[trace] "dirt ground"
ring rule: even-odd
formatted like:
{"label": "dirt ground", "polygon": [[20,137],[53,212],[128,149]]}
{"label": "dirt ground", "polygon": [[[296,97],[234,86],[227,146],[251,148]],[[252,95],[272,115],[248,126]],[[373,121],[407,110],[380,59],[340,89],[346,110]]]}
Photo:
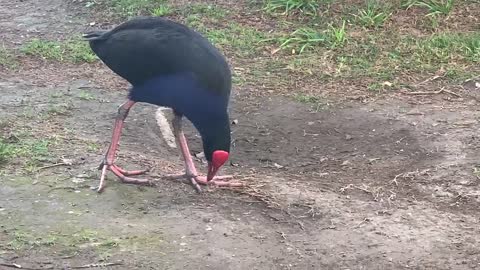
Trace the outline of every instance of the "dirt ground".
{"label": "dirt ground", "polygon": [[[35,140],[48,140],[50,144],[48,159],[42,161],[43,166],[29,173],[23,173],[21,161],[7,165],[0,175],[0,269],[24,268],[29,269],[65,269],[97,266],[112,269],[480,269],[479,178],[475,170],[480,156],[479,113],[476,99],[480,82],[470,81],[454,91],[460,96],[445,93],[431,96],[414,96],[398,93],[363,102],[353,100],[321,110],[286,98],[271,95],[253,96],[247,88],[234,88],[231,117],[239,122],[232,126],[234,141],[231,164],[221,172],[236,175],[237,179],[247,183],[249,187],[233,190],[210,189],[199,196],[190,185],[161,179],[162,175],[182,170],[182,164],[178,151],[167,146],[154,119],[156,107],[145,104],[135,106],[129,117],[122,137],[119,164],[131,169],[152,167],[149,177],[159,179],[156,187],[140,187],[121,184],[110,174],[105,192],[99,195],[91,188],[98,185],[99,173],[97,167],[109,142],[117,106],[124,101],[126,85],[119,81],[111,82],[112,76],[102,65],[66,67],[40,61],[33,63],[29,63],[14,72],[0,71],[0,113],[2,138],[15,140],[18,134],[27,134]],[[0,37],[8,46],[17,47],[26,37],[63,35],[83,31],[91,18],[77,4],[60,0],[36,1],[0,1]],[[200,140],[190,125],[187,133],[193,153],[201,152]],[[199,160],[198,167],[205,171],[205,166]]]}

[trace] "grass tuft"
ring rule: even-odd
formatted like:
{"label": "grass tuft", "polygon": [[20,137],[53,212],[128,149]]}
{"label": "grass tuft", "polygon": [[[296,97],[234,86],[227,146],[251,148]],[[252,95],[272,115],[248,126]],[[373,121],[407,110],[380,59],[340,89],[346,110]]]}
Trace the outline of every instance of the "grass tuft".
{"label": "grass tuft", "polygon": [[283,15],[288,15],[294,13],[303,13],[308,15],[317,16],[317,10],[319,7],[319,0],[266,0],[264,3],[264,7],[263,9],[269,13],[275,13],[273,14],[279,13]]}
{"label": "grass tuft", "polygon": [[369,28],[378,28],[384,25],[385,22],[392,14],[385,5],[380,4],[377,0],[366,0],[366,6],[364,9],[360,9],[358,14],[355,16],[358,22],[363,26]]}
{"label": "grass tuft", "polygon": [[337,47],[341,47],[345,44],[347,39],[347,35],[345,27],[346,23],[347,22],[343,21],[341,26],[337,27],[331,24],[328,30],[322,31],[318,31],[314,29],[306,27],[298,29],[293,32],[287,37],[283,37],[279,39],[281,43],[279,48],[283,49],[287,48],[292,49],[292,53],[296,53],[300,54],[307,50],[313,50],[317,47],[327,47],[332,49]]}
{"label": "grass tuft", "polygon": [[426,16],[447,15],[452,11],[454,6],[455,0],[408,0],[402,5],[407,8],[407,9],[413,6],[416,6],[426,8],[430,11],[429,12]]}
{"label": "grass tuft", "polygon": [[2,165],[4,164],[14,156],[13,150],[11,145],[7,143],[2,140],[0,140],[0,165]]}
{"label": "grass tuft", "polygon": [[13,68],[17,65],[15,57],[6,47],[0,46],[0,67],[7,68]]}
{"label": "grass tuft", "polygon": [[77,39],[73,39],[61,42],[59,41],[51,41],[47,40],[33,39],[25,44],[21,49],[22,52],[26,54],[43,58],[43,59],[54,60],[62,62],[69,62],[78,63],[85,62],[90,63],[96,61],[97,59],[96,55],[92,52],[87,42]]}
{"label": "grass tuft", "polygon": [[151,15],[154,16],[162,17],[165,16],[172,14],[174,11],[174,9],[170,6],[166,4],[162,4],[156,7],[151,10]]}

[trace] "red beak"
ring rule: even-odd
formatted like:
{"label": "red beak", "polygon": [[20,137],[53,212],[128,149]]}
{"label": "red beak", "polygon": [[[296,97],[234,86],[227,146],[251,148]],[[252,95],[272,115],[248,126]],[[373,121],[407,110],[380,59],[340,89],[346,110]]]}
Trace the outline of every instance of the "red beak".
{"label": "red beak", "polygon": [[210,161],[208,164],[208,165],[207,182],[212,180],[216,174],[219,168],[214,166]]}

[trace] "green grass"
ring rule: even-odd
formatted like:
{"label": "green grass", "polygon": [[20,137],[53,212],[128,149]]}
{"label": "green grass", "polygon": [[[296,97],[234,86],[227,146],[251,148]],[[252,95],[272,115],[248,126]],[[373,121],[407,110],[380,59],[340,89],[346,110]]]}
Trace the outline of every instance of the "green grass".
{"label": "green grass", "polygon": [[76,39],[72,39],[65,41],[53,41],[47,40],[33,39],[22,46],[21,50],[24,54],[43,58],[44,59],[53,60],[63,62],[67,62],[80,63],[85,62],[90,63],[96,61],[97,59],[96,55],[92,52],[87,42],[80,40]]}
{"label": "green grass", "polygon": [[27,171],[30,172],[35,170],[41,162],[49,158],[51,154],[50,152],[50,148],[54,141],[49,139],[37,139],[22,135],[15,136],[16,140],[12,142],[0,139],[0,165],[4,165],[10,161],[16,158],[20,158],[25,160],[23,168]]}
{"label": "green grass", "polygon": [[166,5],[167,1],[165,0],[111,0],[113,1],[108,1],[109,5],[114,8],[113,9],[116,13],[124,17],[132,17],[140,15],[150,14],[157,8],[163,5]]}
{"label": "green grass", "polygon": [[95,96],[89,92],[85,91],[86,90],[82,90],[78,92],[78,98],[81,98],[79,99],[89,101],[91,100],[95,100]]}
{"label": "green grass", "polygon": [[338,27],[330,25],[328,29],[323,31],[319,31],[312,28],[307,27],[298,29],[293,32],[288,36],[279,38],[280,46],[281,49],[291,49],[293,54],[297,53],[300,54],[308,50],[313,50],[319,47],[333,48],[340,47],[344,46],[347,40],[347,33],[345,27],[345,21],[343,21],[342,25]]}
{"label": "green grass", "polygon": [[263,9],[268,13],[277,14],[288,15],[294,13],[304,13],[308,15],[317,16],[317,10],[320,5],[320,0],[265,0]]}
{"label": "green grass", "polygon": [[14,54],[9,50],[3,46],[0,46],[0,67],[7,68],[13,68],[17,65],[16,60]]}
{"label": "green grass", "polygon": [[183,15],[187,17],[193,15],[204,17],[205,19],[212,20],[218,20],[224,18],[230,13],[229,11],[218,6],[214,4],[197,3],[193,3],[188,5],[187,5],[183,8],[182,13]]}
{"label": "green grass", "polygon": [[170,6],[162,3],[151,10],[151,15],[161,17],[169,15],[173,13],[174,13],[175,10]]}
{"label": "green grass", "polygon": [[416,45],[415,54],[419,59],[420,61],[428,63],[445,63],[461,61],[480,62],[480,33],[465,34],[453,33],[442,33],[433,35],[431,37],[421,40],[415,41]]}
{"label": "green grass", "polygon": [[298,102],[308,105],[313,106],[311,107],[315,108],[315,111],[319,111],[328,107],[328,103],[327,103],[323,100],[320,98],[316,96],[305,94],[298,93],[300,94],[294,94],[294,99]]}
{"label": "green grass", "polygon": [[409,0],[405,2],[404,2],[403,6],[407,8],[407,9],[413,6],[423,7],[424,8],[428,9],[429,13],[426,15],[428,16],[445,15],[449,15],[452,10],[453,10],[454,6],[455,0]]}
{"label": "green grass", "polygon": [[378,0],[367,0],[365,8],[359,10],[358,14],[355,15],[356,19],[357,19],[358,23],[365,27],[370,28],[377,28],[383,26],[385,22],[392,14],[388,9],[388,8],[385,4],[381,4]]}
{"label": "green grass", "polygon": [[0,139],[0,166],[4,164],[10,160],[14,155],[14,153],[12,147],[9,143],[7,143]]}
{"label": "green grass", "polygon": [[199,31],[204,33],[207,38],[214,44],[220,47],[232,49],[235,54],[239,56],[248,56],[258,51],[259,48],[261,48],[260,44],[267,38],[267,34],[260,31],[256,29],[251,27],[243,26],[237,23],[231,23],[220,28],[210,28],[200,27]]}

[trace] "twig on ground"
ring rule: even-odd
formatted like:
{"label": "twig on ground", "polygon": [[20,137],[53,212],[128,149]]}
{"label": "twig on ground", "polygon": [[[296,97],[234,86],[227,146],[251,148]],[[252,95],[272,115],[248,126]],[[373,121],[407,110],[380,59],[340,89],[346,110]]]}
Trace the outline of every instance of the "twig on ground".
{"label": "twig on ground", "polygon": [[117,262],[115,263],[105,263],[93,264],[89,264],[81,266],[73,266],[69,268],[76,269],[85,269],[90,268],[103,267],[116,266],[123,265],[123,263]]}
{"label": "twig on ground", "polygon": [[29,267],[25,267],[19,264],[13,263],[0,263],[0,266],[4,266],[5,267],[18,269],[33,270],[45,270],[54,269],[54,268],[50,266],[51,267],[34,268]]}
{"label": "twig on ground", "polygon": [[443,88],[437,91],[426,91],[408,92],[402,92],[408,95],[434,95],[443,93],[447,93],[453,95],[457,97],[461,97],[461,95],[459,94]]}

